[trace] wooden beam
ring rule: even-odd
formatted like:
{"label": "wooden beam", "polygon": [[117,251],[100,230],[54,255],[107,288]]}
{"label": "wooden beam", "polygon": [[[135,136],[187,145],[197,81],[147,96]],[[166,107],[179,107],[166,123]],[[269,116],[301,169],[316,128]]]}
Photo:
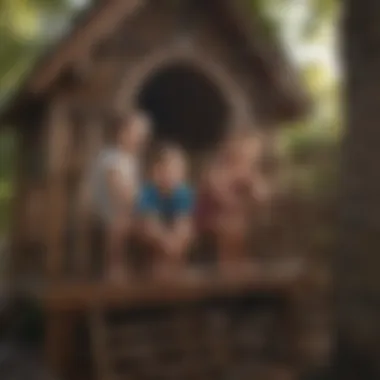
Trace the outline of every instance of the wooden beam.
{"label": "wooden beam", "polygon": [[89,312],[89,323],[91,339],[91,349],[93,352],[94,364],[96,373],[96,377],[100,380],[112,380],[118,378],[113,373],[108,359],[110,355],[107,349],[107,337],[106,323],[104,314],[101,309],[96,309]]}
{"label": "wooden beam", "polygon": [[45,359],[49,370],[58,377],[64,378],[66,374],[64,373],[67,367],[69,356],[72,351],[72,345],[74,337],[74,325],[75,319],[73,314],[65,312],[49,312],[47,316],[45,344]]}
{"label": "wooden beam", "polygon": [[48,137],[47,141],[48,147],[48,163],[47,200],[48,206],[47,214],[46,259],[46,264],[48,276],[52,279],[57,279],[61,273],[64,255],[64,229],[66,220],[67,200],[67,191],[66,187],[69,145],[69,119],[68,104],[66,98],[59,98],[52,101],[51,109],[48,119]]}
{"label": "wooden beam", "polygon": [[275,294],[286,297],[293,297],[294,289],[303,286],[304,278],[303,267],[296,263],[291,268],[292,260],[288,259],[273,269],[266,269],[258,263],[247,268],[246,262],[244,271],[237,271],[235,276],[225,278],[221,276],[212,276],[208,274],[185,271],[174,278],[163,281],[152,279],[141,282],[140,279],[127,281],[119,286],[101,282],[69,282],[58,284],[36,294],[48,309],[85,311],[98,305],[108,306],[124,304],[131,307],[142,305],[159,303],[160,304],[181,301],[189,301],[207,299],[211,297],[243,296],[244,294],[261,293]]}
{"label": "wooden beam", "polygon": [[103,126],[98,117],[97,120],[86,120],[83,126],[85,139],[83,149],[84,158],[82,161],[79,190],[77,196],[77,230],[75,254],[75,266],[74,270],[81,276],[86,276],[90,268],[91,228],[91,223],[92,191],[89,177],[91,169],[98,153],[104,144],[104,133]]}
{"label": "wooden beam", "polygon": [[269,91],[274,97],[274,101],[278,103],[271,108],[273,121],[284,120],[291,120],[297,117],[301,117],[307,113],[310,107],[311,100],[309,96],[305,91],[296,70],[291,65],[287,56],[279,44],[273,39],[268,37],[263,31],[260,21],[260,15],[253,15],[242,2],[231,0],[211,0],[203,3],[205,7],[214,19],[218,21],[224,34],[230,39],[234,49],[240,52],[247,66],[247,70],[252,72],[256,71],[256,76],[259,76],[263,83],[270,86]]}
{"label": "wooden beam", "polygon": [[134,12],[146,2],[142,0],[107,0],[97,9],[93,11],[85,25],[77,28],[73,34],[62,43],[54,53],[37,71],[34,75],[28,86],[31,91],[37,93],[44,91],[53,81],[59,74],[62,68],[67,66],[78,60],[81,61],[84,56],[88,56],[92,47],[97,42],[109,34],[127,17]]}
{"label": "wooden beam", "polygon": [[26,154],[27,156],[28,138],[27,132],[25,129],[18,132],[17,151],[16,176],[14,184],[15,186],[15,194],[12,203],[11,211],[12,215],[11,220],[10,243],[10,251],[12,255],[10,259],[10,266],[6,272],[9,277],[11,284],[16,281],[20,271],[20,266],[23,259],[22,254],[22,248],[24,240],[24,233],[23,226],[25,225],[23,215],[24,217],[24,212],[27,189],[27,182],[25,174],[25,163],[27,159]]}

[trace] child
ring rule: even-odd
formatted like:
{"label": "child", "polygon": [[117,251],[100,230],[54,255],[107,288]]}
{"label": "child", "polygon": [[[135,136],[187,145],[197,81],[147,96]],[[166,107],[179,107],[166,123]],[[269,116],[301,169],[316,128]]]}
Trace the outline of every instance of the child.
{"label": "child", "polygon": [[239,132],[228,137],[216,155],[209,163],[201,180],[197,210],[197,223],[201,236],[211,236],[216,243],[219,259],[219,263],[223,270],[229,269],[231,261],[244,257],[247,253],[246,241],[249,231],[250,218],[254,201],[258,202],[264,199],[265,191],[264,184],[257,164],[261,155],[261,143],[258,135],[251,132]]}
{"label": "child", "polygon": [[[187,167],[186,159],[182,150],[176,146],[170,145],[163,145],[158,151],[152,162],[151,173],[151,182],[146,184],[143,188],[140,197],[138,205],[138,211],[141,216],[142,222],[142,236],[143,242],[153,248],[164,260],[167,269],[172,269],[181,267],[184,261],[186,253],[191,241],[192,233],[192,223],[191,219],[193,207],[193,196],[192,191],[186,183]],[[161,267],[159,265],[158,269],[165,269]]]}
{"label": "child", "polygon": [[150,124],[148,119],[145,115],[138,113],[133,115],[130,120],[118,119],[116,125],[116,142],[115,146],[100,153],[96,163],[93,186],[94,197],[96,212],[106,226],[106,252],[108,256],[107,263],[109,275],[113,278],[121,278],[124,274],[122,257],[125,240],[131,230],[131,219],[134,208],[136,197],[139,191],[140,173],[139,163],[140,155],[149,135]]}
{"label": "child", "polygon": [[267,195],[267,191],[266,184],[263,178],[259,164],[262,156],[263,150],[262,142],[259,133],[252,131],[240,132],[234,137],[230,146],[225,149],[231,153],[231,169],[235,176],[237,193],[242,195],[242,199],[246,196],[248,201],[254,201],[256,203],[264,201]]}

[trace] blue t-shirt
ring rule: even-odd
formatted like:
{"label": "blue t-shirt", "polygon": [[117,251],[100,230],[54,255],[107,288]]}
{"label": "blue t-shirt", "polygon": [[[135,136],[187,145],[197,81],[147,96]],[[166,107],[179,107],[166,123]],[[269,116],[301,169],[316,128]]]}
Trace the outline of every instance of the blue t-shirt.
{"label": "blue t-shirt", "polygon": [[139,197],[138,206],[137,204],[138,213],[144,216],[149,215],[157,215],[164,221],[169,223],[179,216],[189,215],[192,213],[194,201],[192,190],[185,184],[183,184],[174,189],[170,194],[162,194],[154,184],[146,184],[142,189]]}

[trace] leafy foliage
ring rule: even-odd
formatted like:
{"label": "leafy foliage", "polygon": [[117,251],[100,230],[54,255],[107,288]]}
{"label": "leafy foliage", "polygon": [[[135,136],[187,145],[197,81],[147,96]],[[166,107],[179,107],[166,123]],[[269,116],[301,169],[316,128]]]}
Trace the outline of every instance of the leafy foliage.
{"label": "leafy foliage", "polygon": [[2,0],[0,3],[0,34],[1,38],[0,53],[0,105],[6,100],[9,95],[19,84],[28,70],[51,38],[56,34],[60,34],[60,30],[53,30],[52,26],[64,25],[67,21],[72,13],[75,9],[75,4],[79,1],[69,0]]}
{"label": "leafy foliage", "polygon": [[304,23],[303,28],[303,34],[309,38],[317,37],[319,35],[326,25],[326,20],[331,20],[332,17],[337,13],[338,3],[332,0],[308,0],[309,5],[308,8],[309,8],[308,15]]}

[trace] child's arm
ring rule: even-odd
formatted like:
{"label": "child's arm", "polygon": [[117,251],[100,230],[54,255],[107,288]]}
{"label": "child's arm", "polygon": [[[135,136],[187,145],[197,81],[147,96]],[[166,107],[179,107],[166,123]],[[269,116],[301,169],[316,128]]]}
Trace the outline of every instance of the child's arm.
{"label": "child's arm", "polygon": [[111,194],[112,199],[127,205],[131,204],[136,194],[135,188],[135,184],[133,183],[132,179],[127,183],[121,179],[120,172],[118,168],[119,162],[116,156],[112,153],[107,153],[103,158],[103,166],[105,170],[106,174],[106,178],[107,184]]}
{"label": "child's arm", "polygon": [[178,193],[175,199],[175,210],[176,216],[171,229],[167,233],[168,249],[170,254],[177,255],[182,255],[185,251],[190,242],[193,232],[192,213],[194,205],[194,200],[193,195],[190,189],[185,188],[180,192]]}
{"label": "child's arm", "polygon": [[142,220],[142,235],[148,240],[155,245],[157,245],[162,248],[166,239],[166,230],[163,224],[160,220],[157,213],[158,213],[156,200],[155,193],[150,187],[143,188],[139,197],[137,205],[138,211]]}
{"label": "child's arm", "polygon": [[150,242],[155,246],[161,247],[165,246],[166,236],[166,231],[162,223],[157,216],[152,214],[143,216],[143,234],[147,239]]}
{"label": "child's arm", "polygon": [[126,186],[121,180],[120,175],[117,170],[111,168],[107,170],[107,183],[110,190],[111,195],[112,199],[116,200],[124,204],[129,205],[132,203],[135,193],[132,184]]}
{"label": "child's arm", "polygon": [[209,189],[210,193],[214,196],[215,200],[221,204],[229,206],[233,206],[236,202],[236,198],[234,193],[230,191],[228,186],[229,182],[227,176],[228,178],[228,173],[223,168],[218,165],[214,164],[208,168],[204,176],[204,185]]}
{"label": "child's arm", "polygon": [[169,239],[168,240],[168,252],[174,255],[179,255],[183,254],[187,247],[191,239],[193,230],[192,227],[192,220],[190,216],[184,216],[179,216],[173,225],[171,230],[168,235]]}
{"label": "child's arm", "polygon": [[259,173],[254,173],[256,174],[252,174],[251,181],[251,196],[255,202],[265,202],[267,199],[269,195],[269,190],[268,185],[265,180],[263,176]]}

